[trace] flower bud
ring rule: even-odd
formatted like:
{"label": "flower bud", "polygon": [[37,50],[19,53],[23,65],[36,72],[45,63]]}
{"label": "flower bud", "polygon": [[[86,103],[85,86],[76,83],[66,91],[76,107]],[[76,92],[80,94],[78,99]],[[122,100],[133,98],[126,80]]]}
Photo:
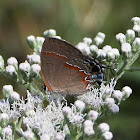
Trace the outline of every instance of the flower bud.
{"label": "flower bud", "polygon": [[27,131],[22,132],[22,134],[25,139],[36,140],[35,138],[35,134],[30,130],[25,130]]}
{"label": "flower bud", "polygon": [[31,35],[27,37],[27,41],[30,47],[33,49],[35,48],[37,44],[36,45],[36,40],[34,36],[32,35]]}
{"label": "flower bud", "polygon": [[31,67],[31,74],[33,77],[37,75],[38,75],[41,70],[41,68],[39,64],[33,64]]}
{"label": "flower bud", "polygon": [[97,130],[99,134],[103,134],[104,132],[109,131],[110,128],[108,124],[106,123],[102,123],[97,126]]}
{"label": "flower bud", "polygon": [[64,140],[65,136],[64,137],[64,133],[60,132],[58,132],[55,137],[55,140]]}
{"label": "flower bud", "polygon": [[18,62],[16,58],[14,57],[10,57],[7,61],[8,66],[9,65],[13,65],[16,69],[18,66]]}
{"label": "flower bud", "polygon": [[71,112],[71,108],[67,106],[64,106],[62,109],[63,114],[66,116],[68,116]]}
{"label": "flower bud", "polygon": [[50,137],[46,134],[44,134],[40,136],[40,140],[50,140]]}
{"label": "flower bud", "polygon": [[119,50],[116,48],[114,48],[110,51],[113,52],[114,56],[115,54],[115,59],[118,59],[120,55]]}
{"label": "flower bud", "polygon": [[95,42],[93,43],[97,46],[101,45],[103,42],[105,40],[100,37],[96,36],[93,41]]}
{"label": "flower bud", "polygon": [[136,32],[140,33],[140,25],[134,25],[133,30]]}
{"label": "flower bud", "polygon": [[126,31],[126,40],[129,44],[130,43],[134,40],[135,36],[135,32],[132,30],[130,29]]}
{"label": "flower bud", "polygon": [[99,37],[104,40],[105,38],[105,34],[101,32],[100,31],[97,35],[97,37]]}
{"label": "flower bud", "polygon": [[56,31],[53,29],[48,29],[50,30],[46,30],[44,33],[44,36],[47,37],[52,37],[56,36]]}
{"label": "flower bud", "polygon": [[0,126],[4,127],[8,125],[7,124],[9,123],[9,117],[7,113],[1,113],[0,116]]}
{"label": "flower bud", "polygon": [[123,43],[121,46],[121,50],[123,54],[127,57],[129,57],[131,53],[131,45],[128,43]]}
{"label": "flower bud", "polygon": [[76,100],[74,104],[78,110],[78,111],[82,112],[85,108],[85,103],[84,102],[80,100]]}
{"label": "flower bud", "polygon": [[40,64],[41,60],[40,61],[40,56],[38,55],[34,52],[32,55],[27,55],[27,60],[28,60],[30,64],[34,64],[35,63]]}
{"label": "flower bud", "polygon": [[126,86],[122,88],[122,92],[123,98],[124,100],[130,96],[131,93],[132,95],[132,89],[128,86]]}
{"label": "flower bud", "polygon": [[90,38],[85,37],[83,40],[83,42],[87,44],[89,46],[91,43],[92,45],[92,39]]}
{"label": "flower bud", "polygon": [[105,132],[101,135],[101,140],[111,140],[113,138],[113,134],[111,132],[107,131]]}
{"label": "flower bud", "polygon": [[88,136],[91,136],[95,134],[95,130],[94,132],[93,127],[87,126],[89,127],[84,127],[84,134]]}
{"label": "flower bud", "polygon": [[20,63],[19,66],[19,70],[23,72],[27,72],[26,73],[30,72],[30,65],[26,60],[24,63]]}
{"label": "flower bud", "polygon": [[90,47],[89,45],[90,51],[91,52],[93,56],[97,56],[98,48],[97,46],[93,45],[91,45]]}
{"label": "flower bud", "polygon": [[115,104],[115,102],[114,98],[106,98],[105,100],[106,104],[110,106],[111,104]]}
{"label": "flower bud", "polygon": [[122,97],[122,92],[119,90],[114,90],[113,95],[112,93],[112,97],[118,100],[119,101],[121,101]]}
{"label": "flower bud", "polygon": [[134,38],[136,39],[134,40],[132,46],[132,50],[136,52],[136,51],[140,50],[140,38],[136,37],[138,38]]}
{"label": "flower bud", "polygon": [[4,70],[4,61],[1,55],[0,56],[0,72]]}
{"label": "flower bud", "polygon": [[106,56],[108,61],[116,60],[114,53],[112,51],[108,51],[110,52],[107,52]]}
{"label": "flower bud", "polygon": [[87,45],[86,43],[80,42],[79,41],[78,45],[75,46],[84,54],[87,55],[91,54],[90,53],[90,49]]}
{"label": "flower bud", "polygon": [[8,125],[7,127],[3,128],[2,133],[2,134],[5,138],[10,140],[11,138],[12,140],[12,130],[10,126]]}
{"label": "flower bud", "polygon": [[2,90],[4,98],[8,98],[13,92],[13,87],[10,85],[6,85],[2,87],[4,88]]}
{"label": "flower bud", "polygon": [[140,18],[138,17],[134,17],[130,20],[132,21],[134,25],[140,25]]}
{"label": "flower bud", "polygon": [[98,58],[102,60],[106,58],[106,54],[104,50],[100,49],[99,48],[97,54],[97,58]]}
{"label": "flower bud", "polygon": [[91,120],[95,121],[98,117],[99,113],[97,111],[91,110],[88,112],[88,118]]}
{"label": "flower bud", "polygon": [[112,50],[112,47],[108,45],[107,45],[102,48],[106,53]]}
{"label": "flower bud", "polygon": [[36,40],[38,48],[42,48],[43,42],[44,44],[45,38],[43,37],[36,37]]}
{"label": "flower bud", "polygon": [[120,33],[116,35],[116,37],[117,41],[121,44],[126,43],[126,36],[124,34]]}
{"label": "flower bud", "polygon": [[10,101],[12,102],[20,100],[20,96],[17,92],[13,91],[10,95]]}
{"label": "flower bud", "polygon": [[93,127],[93,122],[90,120],[85,120],[83,124],[84,127]]}
{"label": "flower bud", "polygon": [[109,108],[109,112],[112,114],[117,114],[119,111],[119,106],[115,104],[110,104]]}
{"label": "flower bud", "polygon": [[7,67],[6,65],[6,70],[5,70],[7,74],[13,77],[14,78],[18,77],[17,76],[16,68],[12,65],[8,65]]}

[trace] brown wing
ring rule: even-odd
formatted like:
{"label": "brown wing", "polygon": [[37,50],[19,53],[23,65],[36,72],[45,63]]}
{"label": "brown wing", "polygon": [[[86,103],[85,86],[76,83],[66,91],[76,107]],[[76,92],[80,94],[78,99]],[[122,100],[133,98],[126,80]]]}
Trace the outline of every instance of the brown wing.
{"label": "brown wing", "polygon": [[85,58],[81,52],[73,46],[64,41],[53,38],[46,38],[42,48],[41,55],[41,69],[43,80],[48,89],[53,91],[55,92],[59,92],[63,94],[81,94],[84,90],[85,92],[86,86],[87,86],[89,82],[84,80],[88,75],[89,77],[89,74],[88,67],[84,64]]}

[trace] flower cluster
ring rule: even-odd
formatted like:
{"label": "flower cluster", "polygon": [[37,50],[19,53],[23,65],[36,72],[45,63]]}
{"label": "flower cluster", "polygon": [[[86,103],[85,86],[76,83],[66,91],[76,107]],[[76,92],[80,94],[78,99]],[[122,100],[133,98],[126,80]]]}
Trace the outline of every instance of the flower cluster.
{"label": "flower cluster", "polygon": [[[17,138],[22,139],[26,139],[35,140],[39,139],[44,140],[49,140],[80,139],[85,139],[89,140],[93,139],[110,140],[113,138],[113,135],[108,124],[102,121],[102,117],[108,117],[106,116],[118,113],[120,109],[120,104],[128,98],[132,94],[132,90],[129,86],[125,86],[120,90],[115,88],[118,79],[124,74],[126,70],[130,70],[130,67],[135,61],[138,57],[140,53],[140,18],[134,17],[133,19],[132,17],[133,29],[126,30],[126,34],[119,33],[116,36],[117,41],[120,42],[121,50],[112,47],[108,45],[102,46],[102,44],[105,38],[105,34],[100,32],[96,36],[94,39],[89,38],[85,37],[82,42],[79,42],[76,46],[84,55],[88,55],[97,59],[104,68],[105,81],[102,82],[100,86],[96,87],[90,87],[89,91],[82,95],[77,96],[73,103],[69,103],[64,96],[57,93],[50,93],[46,90],[47,91],[40,91],[39,87],[34,88],[32,82],[36,79],[42,80],[40,73],[41,69],[40,65],[41,61],[40,58],[41,48],[45,38],[43,37],[35,37],[32,35],[26,38],[29,45],[33,50],[33,54],[27,56],[27,60],[24,62],[19,64],[15,57],[11,57],[7,60],[7,64],[5,64],[2,56],[0,56],[0,73],[11,78],[17,82],[23,84],[27,89],[27,96],[25,100],[14,90],[12,85],[6,85],[2,87],[3,99],[0,100],[0,139],[8,140]],[[51,37],[61,39],[61,37],[56,35],[56,31],[52,29],[44,31],[44,37]]]}

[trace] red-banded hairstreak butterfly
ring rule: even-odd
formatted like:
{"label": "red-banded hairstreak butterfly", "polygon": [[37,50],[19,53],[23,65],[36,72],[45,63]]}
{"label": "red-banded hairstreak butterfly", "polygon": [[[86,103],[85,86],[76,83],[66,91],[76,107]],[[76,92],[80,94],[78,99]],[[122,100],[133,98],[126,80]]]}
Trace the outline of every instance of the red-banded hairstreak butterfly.
{"label": "red-banded hairstreak butterfly", "polygon": [[86,56],[79,50],[75,47],[65,41],[59,39],[53,38],[46,38],[43,44],[43,46],[41,52],[41,72],[44,84],[48,89],[49,90],[55,92],[64,94],[77,95],[83,94],[90,86],[102,81],[103,79],[103,75],[102,68],[98,62],[93,58],[88,56]]}

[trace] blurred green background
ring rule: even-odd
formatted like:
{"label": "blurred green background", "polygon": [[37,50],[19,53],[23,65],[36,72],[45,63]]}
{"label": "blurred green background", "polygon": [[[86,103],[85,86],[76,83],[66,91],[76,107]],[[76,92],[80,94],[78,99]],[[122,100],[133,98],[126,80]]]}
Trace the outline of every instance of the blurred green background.
{"label": "blurred green background", "polygon": [[[26,55],[32,53],[32,50],[28,46],[26,42],[26,37],[30,35],[43,36],[43,32],[48,29],[52,28],[56,30],[57,34],[75,46],[79,42],[85,37],[89,37],[94,38],[98,32],[102,32],[106,34],[106,38],[103,46],[107,44],[118,48],[120,47],[115,38],[115,35],[120,32],[125,33],[127,29],[132,29],[131,18],[135,16],[140,16],[140,0],[39,0],[1,0],[0,3],[0,53],[6,61],[9,57],[13,56],[17,58],[19,62],[23,62],[26,58]],[[121,89],[123,86],[128,85],[133,89],[133,93],[131,97],[121,104],[119,114],[111,117],[104,121],[109,123],[112,131],[114,135],[114,140],[139,140],[140,138],[140,77],[140,72],[128,72],[120,79],[117,85],[116,89]],[[0,91],[3,85],[8,84],[12,84],[17,92],[26,94],[22,86],[18,85],[11,80],[0,75]],[[134,67],[140,67],[140,59],[135,62]]]}

